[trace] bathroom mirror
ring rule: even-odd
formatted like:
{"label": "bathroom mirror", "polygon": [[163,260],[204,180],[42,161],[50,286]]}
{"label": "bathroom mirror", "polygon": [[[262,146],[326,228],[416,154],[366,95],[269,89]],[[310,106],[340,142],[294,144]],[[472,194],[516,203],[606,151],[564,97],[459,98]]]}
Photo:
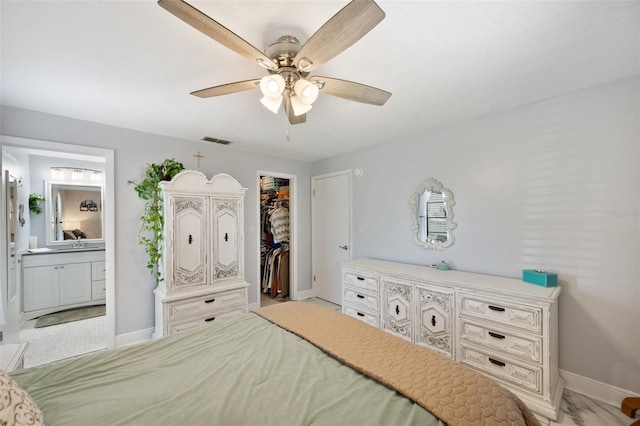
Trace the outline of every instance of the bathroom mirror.
{"label": "bathroom mirror", "polygon": [[104,186],[100,184],[57,182],[46,181],[45,186],[45,216],[47,224],[47,245],[64,244],[72,243],[76,240],[87,240],[95,242],[103,242],[103,212],[102,205],[104,197]]}
{"label": "bathroom mirror", "polygon": [[434,178],[428,178],[411,197],[410,204],[413,220],[413,230],[414,242],[426,249],[441,250],[452,245],[454,242],[453,230],[458,226],[453,220],[453,212],[452,208],[455,204],[453,193]]}

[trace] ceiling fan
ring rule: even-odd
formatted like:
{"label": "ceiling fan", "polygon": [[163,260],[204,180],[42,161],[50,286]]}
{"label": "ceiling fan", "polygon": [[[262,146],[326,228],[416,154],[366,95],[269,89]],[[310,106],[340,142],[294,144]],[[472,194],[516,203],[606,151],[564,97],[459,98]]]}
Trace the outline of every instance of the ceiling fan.
{"label": "ceiling fan", "polygon": [[318,76],[307,77],[310,72],[348,48],[374,28],[386,16],[381,8],[372,0],[353,0],[333,16],[302,45],[296,37],[286,35],[281,37],[267,48],[264,53],[207,15],[182,0],[158,0],[159,5],[180,19],[224,46],[264,67],[270,74],[262,78],[235,82],[211,87],[190,93],[201,98],[219,96],[259,88],[263,92],[262,104],[276,114],[282,103],[290,125],[306,122],[306,114],[311,108],[319,93],[323,93],[349,100],[374,105],[382,105],[392,96],[389,92],[359,83],[334,78]]}

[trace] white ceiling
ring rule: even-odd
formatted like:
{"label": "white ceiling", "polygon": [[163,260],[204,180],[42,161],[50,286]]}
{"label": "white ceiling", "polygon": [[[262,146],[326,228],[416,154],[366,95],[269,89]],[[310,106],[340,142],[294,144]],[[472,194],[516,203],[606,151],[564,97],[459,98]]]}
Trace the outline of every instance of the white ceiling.
{"label": "white ceiling", "polygon": [[[262,77],[266,71],[185,24],[152,1],[1,1],[1,104],[191,140],[207,136],[233,141],[232,147],[312,162],[367,146],[423,133],[435,127],[513,108],[564,93],[640,74],[640,1],[377,1],[387,17],[359,42],[312,73],[359,82],[390,91],[393,97],[382,107],[361,104],[321,94],[307,117],[307,123],[290,127],[291,141],[286,139],[288,124],[282,109],[277,116],[260,105],[260,91],[254,90],[204,100],[188,95],[192,91],[229,82]],[[261,50],[284,34],[294,35],[303,42],[348,1],[194,1],[189,2]]]}

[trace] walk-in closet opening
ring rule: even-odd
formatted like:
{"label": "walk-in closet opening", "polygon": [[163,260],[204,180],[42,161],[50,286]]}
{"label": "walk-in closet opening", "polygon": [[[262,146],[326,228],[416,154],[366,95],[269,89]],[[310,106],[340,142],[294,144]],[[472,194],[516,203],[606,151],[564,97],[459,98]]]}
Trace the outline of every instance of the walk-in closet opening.
{"label": "walk-in closet opening", "polygon": [[260,306],[267,306],[271,304],[294,299],[294,273],[293,275],[294,258],[292,250],[293,224],[292,218],[294,177],[290,176],[264,172],[259,174],[260,204],[259,232],[260,244],[260,269],[259,302]]}

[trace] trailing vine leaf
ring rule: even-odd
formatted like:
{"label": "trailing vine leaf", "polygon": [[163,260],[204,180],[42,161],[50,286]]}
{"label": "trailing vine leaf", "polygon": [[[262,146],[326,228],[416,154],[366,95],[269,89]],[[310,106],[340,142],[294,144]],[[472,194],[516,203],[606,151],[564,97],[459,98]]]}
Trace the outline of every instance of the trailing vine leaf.
{"label": "trailing vine leaf", "polygon": [[40,207],[40,203],[45,201],[45,197],[42,195],[33,193],[29,195],[29,210],[34,213],[39,214],[42,212],[42,208]]}
{"label": "trailing vine leaf", "polygon": [[164,218],[162,207],[162,199],[159,184],[162,181],[166,181],[170,180],[181,171],[184,170],[184,165],[174,159],[167,159],[159,164],[149,164],[146,170],[144,179],[139,183],[132,181],[128,182],[135,185],[134,189],[140,198],[145,201],[144,214],[140,217],[141,223],[138,239],[138,243],[145,248],[148,258],[147,268],[148,268],[158,284],[165,278],[161,276],[158,266],[162,253]]}

